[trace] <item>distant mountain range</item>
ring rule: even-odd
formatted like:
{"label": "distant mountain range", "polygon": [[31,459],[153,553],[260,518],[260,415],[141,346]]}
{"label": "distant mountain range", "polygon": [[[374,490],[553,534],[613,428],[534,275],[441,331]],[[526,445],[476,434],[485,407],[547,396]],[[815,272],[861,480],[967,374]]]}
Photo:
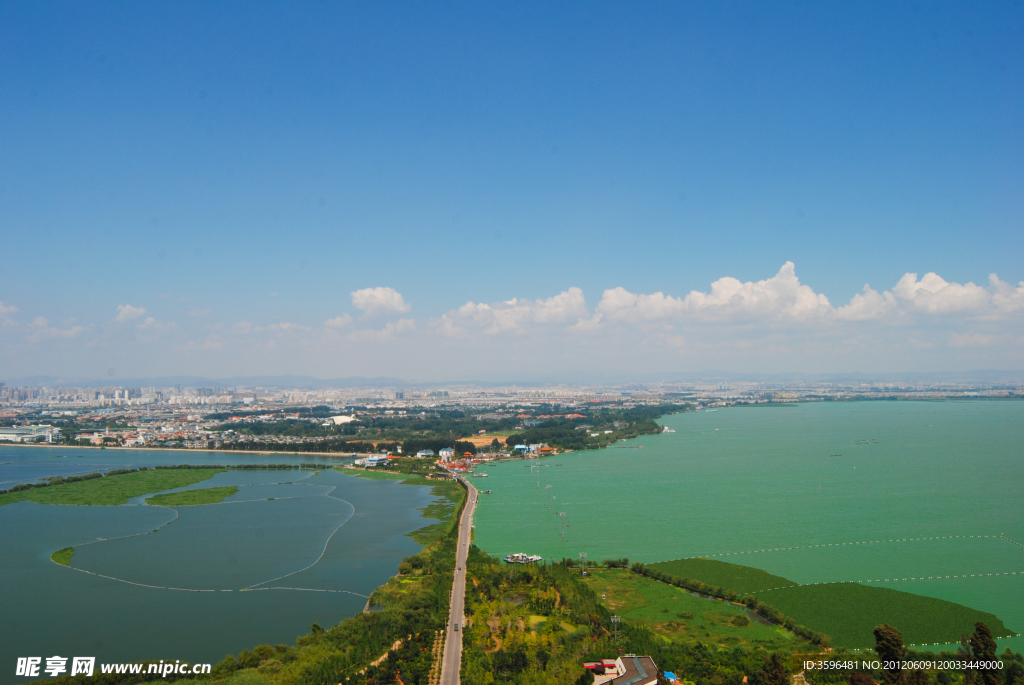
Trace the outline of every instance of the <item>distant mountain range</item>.
{"label": "distant mountain range", "polygon": [[264,376],[213,378],[197,376],[174,376],[143,378],[115,378],[98,379],[40,376],[34,376],[5,380],[9,387],[25,386],[36,387],[136,387],[154,386],[159,388],[176,386],[193,387],[254,387],[310,389],[337,388],[373,388],[406,387],[410,385],[403,380],[386,377],[376,377],[372,378],[354,377],[335,379],[320,379],[310,376],[290,375]]}
{"label": "distant mountain range", "polygon": [[667,383],[719,383],[754,382],[769,385],[834,383],[838,384],[931,383],[944,383],[1017,386],[1024,383],[1024,370],[978,370],[962,372],[835,373],[829,374],[794,373],[763,374],[711,370],[699,372],[631,374],[624,372],[604,372],[600,373],[572,372],[526,380],[485,381],[481,380],[447,381],[412,381],[389,377],[352,377],[325,379],[302,375],[242,376],[219,378],[186,375],[142,378],[86,378],[39,376],[3,379],[9,387],[157,387],[220,387],[293,389],[362,388],[389,388],[404,389],[452,386],[490,388],[502,386],[537,387],[556,385],[605,385],[638,390],[640,385]]}

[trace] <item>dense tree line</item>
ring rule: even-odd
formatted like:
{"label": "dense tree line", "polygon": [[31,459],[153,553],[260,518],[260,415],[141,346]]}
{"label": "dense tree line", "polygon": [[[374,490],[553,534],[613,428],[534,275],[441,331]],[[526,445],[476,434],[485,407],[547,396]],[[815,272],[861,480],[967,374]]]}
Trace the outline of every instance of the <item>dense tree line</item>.
{"label": "dense tree line", "polygon": [[323,425],[319,422],[300,419],[288,418],[271,421],[259,421],[231,426],[236,433],[255,436],[276,435],[298,437],[324,437],[340,435],[356,435],[357,427],[350,423],[342,425]]}
{"label": "dense tree line", "polygon": [[[286,413],[313,418],[326,418],[337,414],[337,410],[325,405],[319,405],[311,408],[307,407],[288,408]],[[205,417],[211,420],[224,420],[237,417],[240,418],[247,418],[266,415],[275,412],[265,409],[260,409],[256,410],[245,410],[211,413]]]}
{"label": "dense tree line", "polygon": [[[617,420],[618,426],[612,421],[590,428],[579,429],[580,420],[575,422],[567,419],[552,419],[538,426],[510,436],[505,441],[508,446],[513,447],[518,444],[536,444],[543,443],[563,449],[580,450],[601,448],[620,440],[636,438],[641,435],[661,433],[664,428],[652,418],[644,418],[639,420],[630,422],[625,419]],[[598,432],[597,436],[592,436],[590,432]],[[607,435],[604,430],[613,430]]]}
{"label": "dense tree line", "polygon": [[397,443],[379,443],[375,446],[373,442],[337,440],[326,440],[313,442],[281,443],[269,441],[250,440],[223,443],[216,449],[227,450],[261,451],[298,452],[362,453],[374,452],[379,449],[397,449]]}

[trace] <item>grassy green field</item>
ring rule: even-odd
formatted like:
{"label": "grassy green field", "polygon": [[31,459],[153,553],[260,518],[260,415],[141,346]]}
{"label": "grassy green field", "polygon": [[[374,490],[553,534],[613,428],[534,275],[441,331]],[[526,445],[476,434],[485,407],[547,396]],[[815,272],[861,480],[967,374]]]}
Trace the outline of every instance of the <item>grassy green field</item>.
{"label": "grassy green field", "polygon": [[954,603],[880,587],[869,587],[852,582],[792,587],[758,594],[758,598],[801,623],[833,637],[832,645],[863,649],[874,646],[873,628],[885,622],[901,630],[907,644],[920,645],[958,641],[962,634],[972,634],[975,622],[983,621],[997,638],[1012,634],[997,616]]}
{"label": "grassy green field", "polygon": [[141,471],[0,494],[0,506],[21,501],[28,501],[43,504],[70,505],[123,505],[131,498],[150,493],[187,486],[206,480],[225,469],[160,469]]}
{"label": "grassy green field", "polygon": [[759,569],[703,558],[694,558],[647,564],[648,567],[677,577],[697,580],[711,586],[727,589],[742,594],[754,593],[759,591],[783,587],[796,586],[796,583],[782,577],[773,575]]}
{"label": "grassy green field", "polygon": [[764,624],[754,619],[742,608],[727,602],[702,598],[670,585],[621,569],[592,569],[585,580],[586,584],[597,593],[608,610],[633,623],[644,624],[662,637],[670,640],[699,641],[724,648],[761,646],[771,650],[792,648],[800,644],[809,650],[813,646],[777,626]]}
{"label": "grassy green field", "polygon": [[51,556],[51,560],[56,563],[61,565],[68,566],[72,557],[73,557],[75,552],[73,547],[66,547],[54,552]]}
{"label": "grassy green field", "polygon": [[237,486],[220,487],[188,490],[154,496],[145,500],[147,504],[161,506],[191,506],[218,503],[235,494],[238,490]]}

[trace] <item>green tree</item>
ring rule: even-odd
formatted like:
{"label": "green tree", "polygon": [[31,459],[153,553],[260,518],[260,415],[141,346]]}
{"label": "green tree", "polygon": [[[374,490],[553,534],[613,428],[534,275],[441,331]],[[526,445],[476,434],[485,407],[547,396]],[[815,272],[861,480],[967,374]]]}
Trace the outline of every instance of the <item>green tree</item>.
{"label": "green tree", "polygon": [[907,652],[903,642],[903,637],[899,630],[887,624],[882,624],[874,629],[875,644],[875,651],[883,662],[883,666],[889,665],[889,669],[883,668],[882,680],[885,685],[903,685],[907,682],[900,666],[900,662]]}
{"label": "green tree", "polygon": [[[986,624],[979,622],[975,626],[975,630],[971,638],[970,643],[972,654],[975,660],[993,662],[997,660],[996,654],[997,644]],[[977,674],[980,679],[980,685],[1003,685],[1003,679],[999,668],[982,668],[977,670]]]}
{"label": "green tree", "polygon": [[789,685],[789,671],[784,662],[778,653],[773,653],[769,656],[764,658],[764,667],[757,672],[757,680],[763,685]]}
{"label": "green tree", "polygon": [[1005,685],[1024,685],[1024,666],[1013,660],[1006,669],[1005,678]]}
{"label": "green tree", "polygon": [[492,662],[496,673],[507,671],[516,674],[521,672],[527,668],[529,664],[527,654],[520,648],[516,648],[511,650],[499,650],[492,655]]}

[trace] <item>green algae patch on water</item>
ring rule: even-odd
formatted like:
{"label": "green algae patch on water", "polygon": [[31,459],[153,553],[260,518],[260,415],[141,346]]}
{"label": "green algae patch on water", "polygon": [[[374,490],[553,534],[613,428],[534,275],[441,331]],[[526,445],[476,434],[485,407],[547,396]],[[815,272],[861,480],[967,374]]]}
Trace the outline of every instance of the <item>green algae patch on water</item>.
{"label": "green algae patch on water", "polygon": [[741,595],[767,590],[799,585],[793,581],[774,575],[760,569],[704,558],[693,558],[647,564],[645,566],[678,578],[687,578],[701,582],[709,586],[733,591]]}
{"label": "green algae patch on water", "polygon": [[832,646],[862,649],[874,647],[873,628],[886,622],[902,632],[906,645],[926,645],[958,642],[963,634],[972,634],[976,622],[984,622],[997,638],[1013,635],[997,616],[948,601],[880,587],[871,587],[853,583],[832,583],[784,588],[759,594],[758,598],[800,623],[832,636]]}
{"label": "green algae patch on water", "polygon": [[53,562],[60,565],[68,566],[72,557],[74,556],[75,552],[74,547],[67,547],[56,551],[50,557]]}
{"label": "green algae patch on water", "polygon": [[183,487],[204,481],[225,469],[164,469],[144,470],[34,488],[0,494],[0,506],[21,501],[27,501],[42,504],[112,506],[126,504],[129,499],[150,493]]}
{"label": "green algae patch on water", "polygon": [[761,646],[773,650],[788,650],[798,643],[812,650],[811,645],[778,626],[768,625],[744,608],[728,602],[700,597],[668,584],[622,569],[590,569],[584,581],[594,592],[609,612],[621,615],[624,620],[646,626],[663,638],[674,641],[692,642],[697,640],[724,648]]}
{"label": "green algae patch on water", "polygon": [[238,492],[238,486],[226,486],[182,491],[158,495],[145,499],[146,504],[158,506],[190,506],[212,504],[218,503]]}

